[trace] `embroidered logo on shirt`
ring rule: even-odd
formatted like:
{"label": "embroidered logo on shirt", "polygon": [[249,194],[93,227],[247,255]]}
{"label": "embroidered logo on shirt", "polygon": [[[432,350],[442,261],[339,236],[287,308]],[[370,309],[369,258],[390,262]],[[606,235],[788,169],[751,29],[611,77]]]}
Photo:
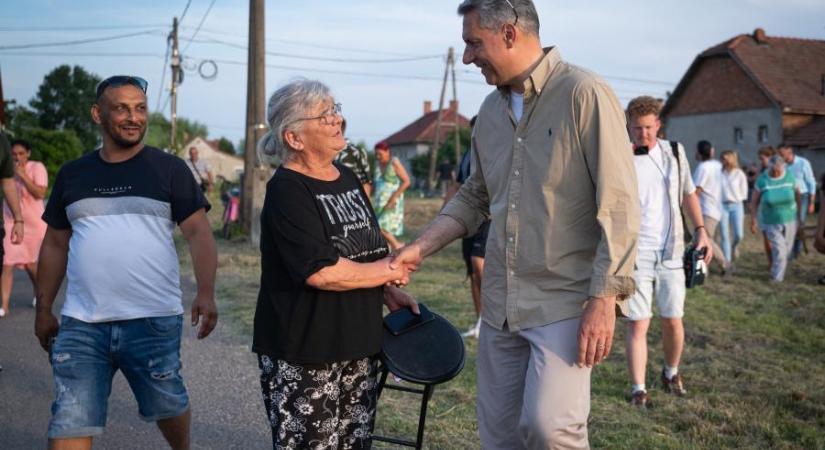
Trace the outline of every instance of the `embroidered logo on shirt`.
{"label": "embroidered logo on shirt", "polygon": [[93,188],[93,192],[106,195],[114,195],[124,193],[132,190],[132,186],[130,185],[128,186],[123,186],[103,187],[99,187]]}

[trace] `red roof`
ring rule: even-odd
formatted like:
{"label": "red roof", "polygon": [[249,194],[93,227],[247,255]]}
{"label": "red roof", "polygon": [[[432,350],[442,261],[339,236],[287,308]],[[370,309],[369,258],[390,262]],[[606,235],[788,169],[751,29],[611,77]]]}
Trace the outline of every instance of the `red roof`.
{"label": "red roof", "polygon": [[[414,143],[433,143],[435,139],[436,124],[438,115],[438,111],[433,111],[423,115],[419,118],[397,132],[384,139],[390,146]],[[445,109],[442,117],[440,139],[443,143],[450,132],[454,130],[457,115],[458,123],[461,128],[470,128],[469,121],[467,118],[453,110]]]}
{"label": "red roof", "polygon": [[679,101],[699,69],[706,61],[718,58],[728,58],[737,64],[762,93],[784,112],[808,114],[825,114],[825,97],[822,93],[825,70],[825,41],[819,40],[766,36],[763,30],[758,29],[752,34],[743,34],[712,47],[699,54],[682,79],[664,107],[663,114],[667,115]]}
{"label": "red roof", "polygon": [[804,148],[809,147],[818,148],[825,147],[825,116],[817,116],[808,124],[798,129],[785,139],[785,143],[795,146]]}

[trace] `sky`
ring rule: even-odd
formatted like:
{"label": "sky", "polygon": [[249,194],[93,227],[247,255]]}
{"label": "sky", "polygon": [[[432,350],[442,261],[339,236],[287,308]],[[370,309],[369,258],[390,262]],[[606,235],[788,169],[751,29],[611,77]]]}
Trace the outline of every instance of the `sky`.
{"label": "sky", "polygon": [[[143,0],[139,2],[86,0],[0,0],[0,69],[5,99],[28,105],[46,74],[60,64],[79,65],[103,78],[116,74],[138,75],[149,81],[149,107],[169,117],[168,95],[170,74],[165,57],[173,17],[181,17],[180,46],[184,61],[184,83],[179,87],[178,116],[198,121],[208,126],[210,138],[226,137],[236,143],[243,138],[246,95],[246,52],[249,5],[246,0]],[[460,113],[471,118],[491,89],[475,67],[461,64],[461,19],[455,12],[459,1],[429,0],[270,1],[266,3],[266,96],[296,77],[318,79],[331,87],[348,121],[347,137],[373,145],[420,117],[425,99],[438,103],[448,47],[454,47],[460,58],[455,69]],[[564,60],[599,73],[613,87],[623,104],[638,95],[667,96],[699,52],[737,35],[750,33],[761,26],[768,35],[825,40],[825,0],[728,0],[724,1],[616,0],[535,0],[541,24],[540,36],[543,46],[557,46]],[[81,44],[15,48],[11,47],[124,36],[132,36]],[[217,76],[211,81],[200,76],[199,66],[206,76],[217,66]],[[452,87],[448,87],[447,100],[452,98]]]}

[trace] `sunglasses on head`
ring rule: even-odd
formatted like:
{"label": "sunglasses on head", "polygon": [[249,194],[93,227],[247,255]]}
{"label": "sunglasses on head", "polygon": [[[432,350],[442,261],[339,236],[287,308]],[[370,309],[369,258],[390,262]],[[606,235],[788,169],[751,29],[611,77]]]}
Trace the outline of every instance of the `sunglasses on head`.
{"label": "sunglasses on head", "polygon": [[110,77],[102,81],[97,85],[96,92],[96,99],[99,99],[105,90],[109,87],[120,87],[126,85],[131,85],[139,88],[145,95],[148,88],[148,83],[145,79],[134,76],[119,75]]}

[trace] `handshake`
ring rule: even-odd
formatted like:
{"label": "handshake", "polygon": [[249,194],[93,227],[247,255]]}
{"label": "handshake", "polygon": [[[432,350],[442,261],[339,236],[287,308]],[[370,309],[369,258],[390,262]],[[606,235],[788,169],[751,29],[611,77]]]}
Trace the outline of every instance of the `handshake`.
{"label": "handshake", "polygon": [[398,287],[406,286],[410,281],[410,275],[418,269],[423,259],[420,247],[414,243],[401,248],[382,260],[382,263],[387,263],[388,276],[388,280],[386,284]]}

